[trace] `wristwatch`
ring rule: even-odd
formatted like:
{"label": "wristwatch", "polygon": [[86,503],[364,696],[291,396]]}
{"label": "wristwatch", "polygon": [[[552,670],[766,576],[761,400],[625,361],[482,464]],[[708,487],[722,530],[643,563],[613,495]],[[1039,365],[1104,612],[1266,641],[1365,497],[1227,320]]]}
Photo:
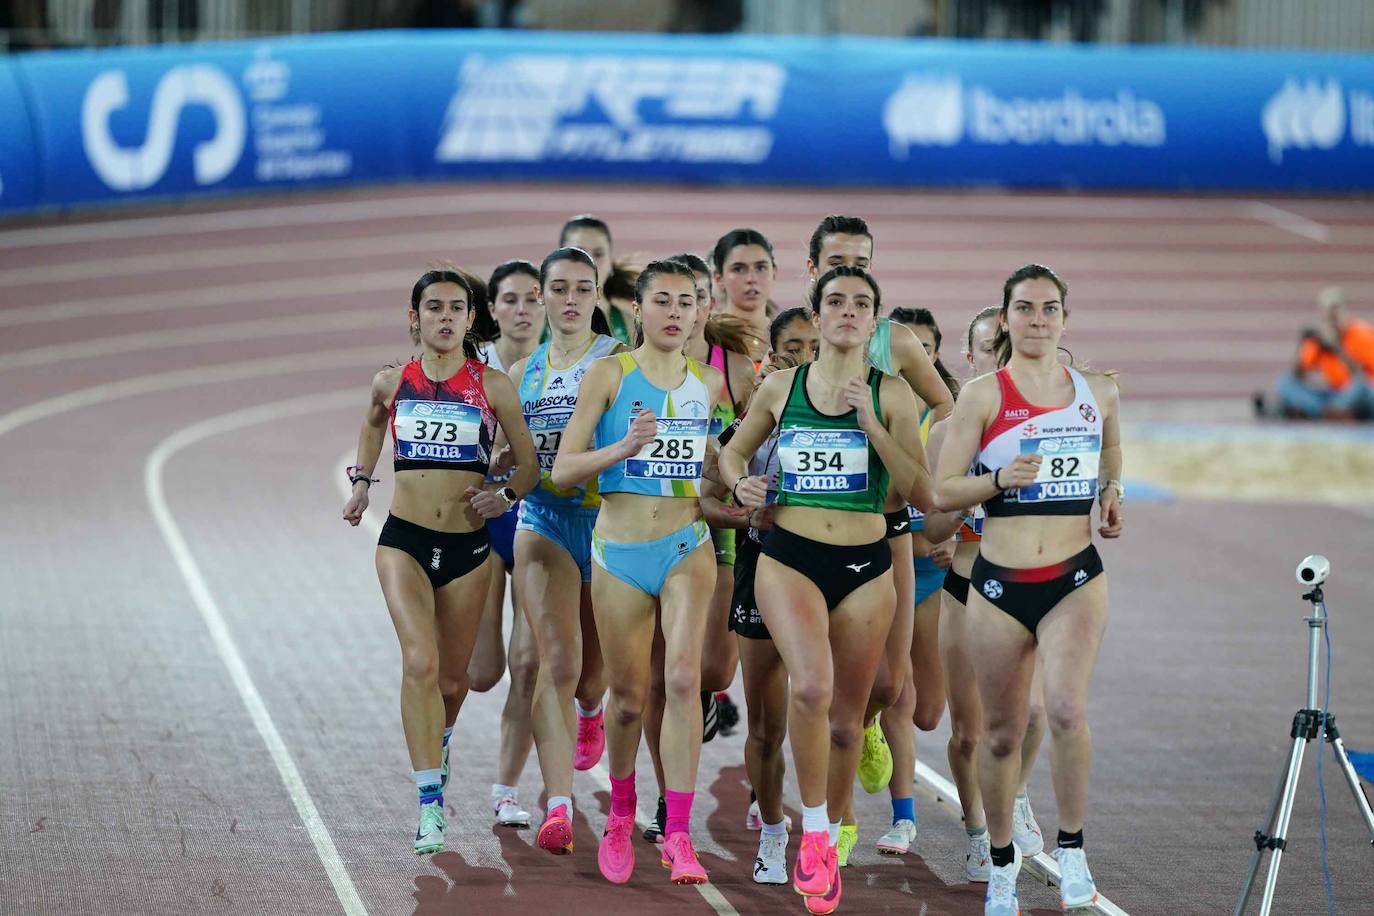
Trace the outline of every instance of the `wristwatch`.
{"label": "wristwatch", "polygon": [[1124,505],[1126,498],[1126,492],[1123,483],[1119,480],[1114,479],[1106,482],[1100,487],[1100,490],[1111,487],[1116,489],[1118,493],[1118,502]]}
{"label": "wristwatch", "polygon": [[510,486],[504,486],[497,489],[495,493],[506,502],[507,506],[506,511],[510,511],[518,501],[518,497],[515,491]]}

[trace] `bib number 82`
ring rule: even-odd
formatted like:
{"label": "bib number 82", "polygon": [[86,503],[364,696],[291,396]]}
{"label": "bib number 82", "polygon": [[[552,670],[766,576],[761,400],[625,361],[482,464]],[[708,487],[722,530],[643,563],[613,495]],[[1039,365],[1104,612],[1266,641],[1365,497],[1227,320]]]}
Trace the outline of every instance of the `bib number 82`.
{"label": "bib number 82", "polygon": [[1050,464],[1050,478],[1057,479],[1076,476],[1080,465],[1080,458],[1073,456],[1051,458]]}

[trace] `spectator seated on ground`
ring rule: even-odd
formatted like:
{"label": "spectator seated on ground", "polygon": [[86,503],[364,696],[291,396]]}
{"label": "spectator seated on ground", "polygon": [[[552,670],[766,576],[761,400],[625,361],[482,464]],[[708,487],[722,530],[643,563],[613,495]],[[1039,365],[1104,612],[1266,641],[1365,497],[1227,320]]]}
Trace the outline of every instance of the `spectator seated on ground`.
{"label": "spectator seated on ground", "polygon": [[1319,297],[1320,319],[1316,326],[1304,329],[1294,369],[1279,381],[1276,404],[1268,411],[1262,393],[1255,396],[1256,412],[1296,418],[1374,419],[1374,389],[1370,386],[1374,375],[1374,325],[1347,316],[1343,291],[1335,287],[1324,289]]}

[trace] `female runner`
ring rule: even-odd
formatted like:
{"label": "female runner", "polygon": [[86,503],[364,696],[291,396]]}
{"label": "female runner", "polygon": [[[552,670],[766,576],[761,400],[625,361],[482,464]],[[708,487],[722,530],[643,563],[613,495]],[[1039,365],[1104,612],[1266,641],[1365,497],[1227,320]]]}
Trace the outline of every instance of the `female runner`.
{"label": "female runner", "polygon": [[[756,374],[750,354],[759,348],[745,323],[730,316],[712,315],[711,269],[699,255],[683,253],[668,258],[686,265],[694,274],[697,300],[697,318],[684,352],[698,362],[716,367],[725,380],[712,417],[711,436],[717,439],[742,414],[756,383]],[[734,640],[730,635],[727,622],[734,582],[735,527],[711,526],[717,565],[717,581],[711,602],[702,657],[703,741],[710,741],[719,730],[731,729],[738,720],[738,711],[725,692],[733,681],[738,658]],[[652,684],[644,712],[644,732],[660,793],[655,820],[645,830],[644,839],[661,843],[666,819],[662,765],[659,750],[659,735],[664,707],[662,639],[655,638]]]}
{"label": "female runner", "polygon": [[[898,494],[890,494],[883,511],[888,524],[888,543],[892,556],[896,608],[867,714],[858,774],[866,792],[875,793],[887,786],[893,793],[893,828],[878,841],[879,852],[899,855],[909,849],[915,833],[913,785],[915,750],[915,733],[905,724],[908,719],[935,727],[943,707],[938,668],[924,663],[935,659],[934,639],[913,640],[915,620],[915,574],[908,508]],[[881,314],[868,344],[867,361],[882,372],[902,377],[929,410],[922,428],[924,438],[931,424],[949,414],[954,399],[925,350],[911,330]],[[819,222],[809,239],[807,269],[813,287],[820,272],[841,265],[866,269],[874,255],[874,240],[866,221],[856,216],[828,215]],[[843,866],[859,837],[853,810],[840,811],[842,826],[837,852]],[[913,658],[920,665],[923,690],[918,691],[912,666]],[[887,716],[890,727],[884,731],[879,713],[895,706],[900,710]]]}
{"label": "female runner", "polygon": [[600,314],[592,328],[598,332],[612,336],[625,345],[631,344],[633,319],[629,308],[605,295],[605,291],[617,269],[613,258],[611,233],[607,224],[596,216],[585,214],[571,217],[561,228],[558,246],[579,248],[590,254],[595,264],[599,283],[597,309]]}
{"label": "female runner", "polygon": [[[777,495],[778,439],[776,429],[749,461],[749,474],[769,481],[767,505],[744,512],[725,505],[725,487],[709,479],[702,494],[703,511],[713,527],[738,529],[729,629],[736,634],[747,710],[746,770],[754,796],[746,826],[761,832],[752,878],[758,884],[786,884],[786,853],[790,820],[783,813],[783,784],[785,765],[782,749],[787,727],[788,675],[759,612],[754,589],[755,572],[763,541],[771,529]],[[815,358],[819,337],[808,310],[798,306],[781,312],[770,325],[770,354],[764,369],[765,374],[811,362]],[[734,424],[721,439],[728,443]]]}
{"label": "female runner", "polygon": [[881,510],[890,485],[920,507],[930,508],[930,481],[917,431],[916,402],[907,384],[866,367],[864,357],[881,300],[877,284],[864,270],[842,266],[826,272],[813,288],[813,311],[822,342],[817,362],[767,377],[738,431],[721,453],[720,475],[740,505],[752,510],[766,505],[767,480],[747,474],[749,461],[773,429],[778,428],[781,477],[773,530],[764,544],[754,580],[761,614],[792,679],[788,723],[803,805],[803,836],[793,882],[812,913],[832,913],[841,893],[836,850],[840,823],[831,823],[827,811],[844,812],[849,802],[859,755],[864,716],[894,609],[891,562]]}
{"label": "female runner", "polygon": [[[475,343],[464,339],[473,319],[474,290],[467,279],[451,267],[424,272],[413,288],[409,315],[412,338],[423,347],[423,355],[402,367],[386,367],[372,379],[371,402],[361,430],[355,464],[348,469],[354,489],[342,512],[345,520],[357,527],[368,505],[368,492],[389,424],[394,442],[395,489],[391,510],[378,542],[376,568],[402,652],[401,714],[421,807],[414,845],[416,853],[435,853],[444,847],[443,767],[447,757],[446,727],[452,727],[467,689],[467,667],[480,622],[490,574],[487,520],[505,514],[535,482],[534,451],[511,380],[475,360]],[[507,486],[483,489],[499,423],[520,466]]]}
{"label": "female runner", "polygon": [[[771,243],[763,234],[754,229],[738,228],[727,233],[718,240],[713,249],[714,282],[724,296],[719,312],[741,319],[748,324],[759,342],[768,340],[770,317],[768,310],[776,277],[776,264]],[[764,355],[760,352],[752,355],[759,359]]]}
{"label": "female runner", "polygon": [[[517,512],[508,513],[488,523],[493,555],[493,568],[487,603],[469,671],[472,690],[485,693],[501,681],[507,662],[502,636],[507,573],[511,578],[513,616],[509,654],[511,680],[501,719],[501,742],[497,778],[491,788],[491,806],[498,825],[527,827],[531,816],[518,803],[518,780],[531,749],[530,712],[538,659],[514,570],[514,541]],[[545,323],[544,307],[539,298],[539,269],[527,260],[511,260],[496,266],[487,284],[488,322],[495,330],[494,336],[479,347],[479,356],[486,365],[502,373],[535,350]],[[501,482],[509,475],[495,472],[509,463],[509,452],[496,456],[489,482]],[[474,328],[484,324],[480,308]]]}
{"label": "female runner", "polygon": [[[876,842],[877,852],[894,856],[908,853],[917,836],[914,801],[915,734],[912,727],[931,732],[939,723],[945,707],[944,681],[938,652],[939,592],[945,571],[930,556],[933,546],[951,538],[960,521],[958,513],[924,513],[910,506],[894,506],[889,502],[886,515],[889,526],[888,541],[896,556],[909,550],[914,557],[909,574],[898,579],[898,613],[887,645],[886,674],[879,677],[889,691],[886,696],[878,696],[881,728],[892,760],[890,778],[874,787],[864,780],[864,759],[860,765],[860,778],[868,792],[887,784],[892,804],[892,828]],[[896,308],[887,316],[895,325],[909,327],[916,334],[951,398],[957,387],[938,358],[938,329],[930,312],[924,309]],[[919,406],[921,444],[927,448],[928,460],[935,460],[930,437],[935,411],[922,401]],[[866,730],[865,741],[869,747],[871,730]],[[903,535],[910,543],[899,543]]]}
{"label": "female runner", "polygon": [[1008,356],[999,372],[971,381],[960,398],[941,454],[937,506],[950,512],[982,501],[987,515],[979,553],[971,572],[968,606],[968,641],[987,724],[979,772],[991,848],[991,873],[985,906],[986,916],[1014,916],[1018,911],[1015,883],[1022,857],[1012,843],[1012,817],[1037,650],[1042,660],[1060,830],[1054,855],[1061,869],[1061,904],[1066,908],[1090,904],[1097,895],[1082,847],[1091,742],[1086,716],[1088,686],[1107,618],[1107,583],[1092,539],[1089,518],[1095,498],[1100,506],[1099,534],[1110,539],[1122,533],[1118,392],[1113,380],[1062,366],[1055,357],[1065,321],[1066,284],[1045,266],[1029,264],[1013,273],[1005,283],[997,349]]}
{"label": "female runner", "polygon": [[602,875],[615,884],[629,881],[634,863],[635,764],[649,683],[656,617],[662,620],[666,709],[660,739],[665,778],[666,826],[661,860],[675,884],[704,883],[708,876],[698,860],[688,833],[701,744],[700,666],[707,615],[700,612],[700,597],[711,592],[716,575],[709,533],[697,498],[707,449],[711,412],[724,380],[716,369],[698,364],[683,352],[697,315],[697,295],[692,270],[676,261],[653,261],[641,271],[635,295],[643,341],[634,351],[596,362],[589,371],[552,471],[555,485],[574,486],[597,476],[603,503],[594,534],[594,605],[610,686],[607,738],[611,784],[611,810],[597,856]]}
{"label": "female runner", "polygon": [[579,388],[593,361],[614,351],[618,342],[592,330],[598,286],[595,262],[579,248],[559,248],[545,258],[540,269],[540,289],[547,316],[549,337],[531,356],[512,365],[510,375],[518,380],[521,409],[533,435],[539,463],[540,483],[522,503],[515,540],[515,560],[521,595],[538,651],[538,671],[535,683],[531,722],[547,797],[547,813],[536,840],[540,847],[556,854],[572,852],[572,772],[594,767],[605,747],[601,697],[604,691],[600,647],[591,610],[591,534],[601,500],[594,486],[559,487],[550,476],[559,443],[579,397]]}
{"label": "female runner", "polygon": [[[966,874],[971,881],[986,882],[991,874],[990,847],[978,777],[977,752],[984,723],[972,659],[968,649],[967,620],[968,577],[978,553],[985,516],[981,504],[965,517],[958,531],[955,552],[943,585],[943,604],[939,630],[940,651],[950,715],[950,735],[946,755],[960,800],[968,843],[964,864]],[[1013,809],[1013,843],[1023,856],[1034,856],[1043,850],[1043,837],[1030,806],[1026,785],[1044,734],[1044,713],[1041,665],[1037,664],[1032,683],[1027,726],[1022,745],[1018,789]],[[999,367],[995,339],[1000,323],[1001,307],[989,306],[975,315],[966,332],[965,353],[973,378],[997,371]]]}

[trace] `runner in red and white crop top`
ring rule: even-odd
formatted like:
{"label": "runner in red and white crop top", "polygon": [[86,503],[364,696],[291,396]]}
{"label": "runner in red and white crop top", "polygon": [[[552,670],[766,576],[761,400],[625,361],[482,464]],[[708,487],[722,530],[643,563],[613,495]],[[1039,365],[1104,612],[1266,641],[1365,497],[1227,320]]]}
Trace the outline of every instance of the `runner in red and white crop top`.
{"label": "runner in red and white crop top", "polygon": [[1019,455],[1040,454],[1043,458],[1034,482],[1027,486],[1002,491],[982,503],[989,518],[1023,515],[1090,515],[1097,492],[1103,426],[1101,411],[1086,379],[1076,368],[1063,369],[1074,382],[1073,402],[1061,408],[1031,404],[1018,390],[1007,367],[995,373],[1002,399],[994,421],[984,432],[972,473],[976,476],[1009,466]]}
{"label": "runner in red and white crop top", "polygon": [[393,466],[395,472],[425,469],[464,470],[487,475],[497,424],[496,416],[488,401],[482,378],[489,367],[471,357],[448,379],[436,381],[426,375],[418,357],[404,366],[389,408],[390,424],[393,442]]}

